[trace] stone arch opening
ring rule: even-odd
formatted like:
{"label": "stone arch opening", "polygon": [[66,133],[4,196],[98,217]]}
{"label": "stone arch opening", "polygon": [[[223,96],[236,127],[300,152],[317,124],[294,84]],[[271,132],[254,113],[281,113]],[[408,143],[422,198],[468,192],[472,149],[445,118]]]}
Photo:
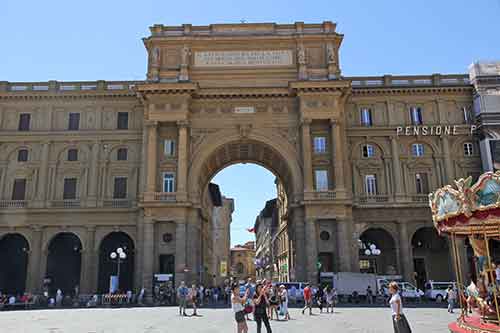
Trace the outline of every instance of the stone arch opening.
{"label": "stone arch opening", "polygon": [[80,239],[76,234],[69,232],[62,232],[55,235],[51,240],[48,246],[47,266],[46,275],[50,280],[49,289],[49,293],[54,294],[59,288],[66,295],[73,294],[75,291],[75,287],[80,285],[82,243]]}
{"label": "stone arch opening", "polygon": [[[99,248],[98,293],[108,293],[110,289],[110,276],[119,276],[118,277],[118,289],[124,292],[129,290],[133,290],[134,260],[135,244],[131,237],[126,232],[111,232],[102,239]],[[113,259],[109,256],[112,252],[116,252],[117,248],[122,248],[126,255],[125,259],[120,261],[120,274],[118,275],[118,266],[117,259]]]}
{"label": "stone arch opening", "polygon": [[[369,228],[360,235],[359,242],[359,250],[360,272],[373,273],[381,275],[394,275],[398,274],[396,244],[392,235],[384,229],[380,228]],[[373,250],[372,245],[376,245]],[[379,251],[373,251],[374,249]]]}
{"label": "stone arch opening", "polygon": [[5,294],[21,294],[25,291],[26,285],[28,258],[28,254],[30,249],[29,244],[25,237],[23,235],[16,233],[12,233],[4,235],[0,240],[0,291]]}
{"label": "stone arch opening", "polygon": [[423,290],[426,280],[449,281],[452,276],[452,272],[449,259],[449,249],[447,239],[438,235],[436,229],[432,227],[420,227],[413,235],[411,242],[413,253],[413,259],[414,271],[416,274],[415,278],[418,286]]}

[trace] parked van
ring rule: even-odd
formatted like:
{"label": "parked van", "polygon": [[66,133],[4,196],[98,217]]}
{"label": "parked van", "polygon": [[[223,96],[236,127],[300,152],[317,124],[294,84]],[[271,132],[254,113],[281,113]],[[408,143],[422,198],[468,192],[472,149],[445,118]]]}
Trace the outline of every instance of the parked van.
{"label": "parked van", "polygon": [[425,285],[425,296],[427,299],[434,300],[439,303],[443,301],[445,299],[448,287],[452,285],[454,290],[456,291],[457,287],[455,282],[438,282],[430,280]]}
{"label": "parked van", "polygon": [[416,287],[412,284],[408,282],[402,282],[398,283],[401,290],[401,296],[404,298],[410,298],[418,300],[420,300],[423,295],[424,297],[424,292]]}
{"label": "parked van", "polygon": [[[284,285],[288,292],[289,299],[292,301],[294,300],[294,296],[297,302],[304,302],[303,291],[305,287],[306,283],[304,282],[277,282],[272,284],[277,286]],[[295,295],[293,295],[293,291],[295,291]]]}

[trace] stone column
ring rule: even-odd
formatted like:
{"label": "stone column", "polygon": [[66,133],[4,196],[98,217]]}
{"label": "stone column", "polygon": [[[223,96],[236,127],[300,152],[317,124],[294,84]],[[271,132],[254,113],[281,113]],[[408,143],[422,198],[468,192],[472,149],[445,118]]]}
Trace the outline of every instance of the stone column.
{"label": "stone column", "polygon": [[188,146],[188,121],[177,121],[179,134],[178,135],[178,148],[177,181],[177,189],[176,189],[178,201],[185,201],[187,198],[187,180]]}
{"label": "stone column", "polygon": [[307,277],[308,281],[315,285],[318,281],[318,274],[317,263],[318,259],[317,238],[317,223],[315,218],[307,218],[305,221],[305,227],[306,247],[307,261],[306,265],[307,269]]}
{"label": "stone column", "polygon": [[305,226],[305,224],[303,212],[303,208],[293,208],[292,215],[293,226],[294,234],[294,242],[295,248],[293,249],[293,253],[295,257],[294,262],[293,268],[295,272],[294,280],[299,281],[304,281],[307,279],[306,266],[307,259],[306,254]]}
{"label": "stone column", "polygon": [[83,252],[82,261],[82,268],[80,288],[80,292],[83,294],[90,294],[96,291],[97,274],[95,268],[97,263],[97,259],[95,249],[95,226],[89,225],[91,226],[87,226],[86,240],[86,244],[85,248]]}
{"label": "stone column", "polygon": [[[89,187],[87,204],[92,207],[97,207],[97,194],[98,178],[99,156],[99,152],[100,142],[94,142],[92,146],[91,153],[91,157],[89,175]],[[104,199],[106,198],[101,198]]]}
{"label": "stone column", "polygon": [[395,191],[394,190],[395,195],[395,199],[399,198],[404,196],[403,184],[402,179],[402,173],[400,161],[399,156],[399,148],[398,143],[396,137],[393,136],[390,138],[391,142],[393,171]]}
{"label": "stone column", "polygon": [[152,284],[154,268],[154,249],[155,241],[154,232],[154,226],[155,220],[151,217],[144,217],[143,230],[142,255],[143,260],[142,265],[142,284],[147,290],[149,295],[151,295],[152,288]]}
{"label": "stone column", "polygon": [[186,221],[176,221],[175,248],[175,282],[177,287],[181,281],[186,281],[186,275],[184,271],[187,267],[186,256]]}
{"label": "stone column", "polygon": [[348,272],[352,271],[352,262],[353,260],[351,255],[352,241],[352,220],[343,218],[337,218],[337,255],[338,259],[339,271]]}
{"label": "stone column", "polygon": [[200,226],[202,222],[198,216],[198,212],[195,210],[193,210],[188,214],[189,216],[186,227],[186,240],[187,238],[186,247],[186,260],[187,268],[191,271],[187,278],[188,282],[198,282],[202,262],[201,258],[202,254],[201,252],[202,250]]}
{"label": "stone column", "polygon": [[157,170],[157,122],[153,121],[147,123],[148,138],[147,157],[148,162],[147,165],[147,192],[156,192]]}
{"label": "stone column", "polygon": [[311,147],[310,125],[311,120],[309,119],[302,119],[302,150],[303,168],[304,188],[304,192],[312,192],[313,190],[312,166]]}
{"label": "stone column", "polygon": [[41,291],[42,281],[40,278],[41,247],[42,237],[42,228],[36,225],[32,227],[32,232],[31,247],[29,251],[29,261],[28,268],[27,289],[32,293],[37,293]]}
{"label": "stone column", "polygon": [[37,200],[39,202],[37,206],[42,207],[44,206],[44,201],[48,198],[46,197],[47,189],[48,174],[49,168],[48,169],[49,158],[49,154],[50,142],[43,142],[40,161],[39,183],[38,187]]}
{"label": "stone column", "polygon": [[335,186],[335,190],[345,196],[345,188],[344,165],[344,140],[342,140],[342,135],[341,131],[340,124],[337,120],[330,120],[331,128],[331,140],[333,148],[332,154],[333,153],[332,157],[333,165],[335,173],[335,180],[334,178]]}
{"label": "stone column", "polygon": [[449,141],[448,137],[443,135],[442,137],[441,135],[441,140],[443,153],[445,172],[445,180],[446,184],[451,184],[451,183],[455,178],[454,170],[452,164],[450,152]]}
{"label": "stone column", "polygon": [[135,244],[134,257],[134,286],[136,290],[140,290],[143,286],[142,275],[143,247],[143,240],[144,232],[143,228],[144,224],[144,220],[143,209],[138,214],[136,225],[137,244]]}
{"label": "stone column", "polygon": [[398,221],[398,229],[399,237],[398,241],[399,245],[399,253],[400,265],[401,273],[405,281],[408,281],[414,283],[413,278],[414,267],[413,264],[413,253],[411,245],[411,241],[408,232],[407,221]]}

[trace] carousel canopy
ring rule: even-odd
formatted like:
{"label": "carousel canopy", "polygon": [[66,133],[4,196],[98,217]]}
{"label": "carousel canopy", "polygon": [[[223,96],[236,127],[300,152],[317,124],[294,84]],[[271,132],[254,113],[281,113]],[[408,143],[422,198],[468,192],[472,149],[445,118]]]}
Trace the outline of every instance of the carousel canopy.
{"label": "carousel canopy", "polygon": [[434,224],[440,233],[454,233],[458,235],[485,234],[491,237],[500,237],[500,170],[495,173],[489,172],[482,174],[476,183],[472,185],[472,178],[461,179],[454,182],[455,187],[448,185],[439,189],[433,193],[429,194],[429,202],[432,212]]}

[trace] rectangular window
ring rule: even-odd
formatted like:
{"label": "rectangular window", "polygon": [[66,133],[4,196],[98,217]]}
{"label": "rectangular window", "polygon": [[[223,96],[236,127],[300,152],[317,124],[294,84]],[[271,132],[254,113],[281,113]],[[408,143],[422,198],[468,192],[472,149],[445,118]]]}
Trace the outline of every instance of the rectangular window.
{"label": "rectangular window", "polygon": [[12,200],[25,200],[26,184],[26,179],[22,178],[19,178],[14,180],[13,187],[12,196]]}
{"label": "rectangular window", "polygon": [[117,160],[122,161],[124,161],[128,159],[128,149],[126,148],[119,148],[117,151]]}
{"label": "rectangular window", "polygon": [[175,140],[170,139],[166,139],[165,141],[164,139],[164,152],[165,156],[174,156],[175,154],[175,144],[176,144]]}
{"label": "rectangular window", "polygon": [[128,123],[128,116],[129,116],[128,112],[118,112],[117,121],[117,129],[122,129],[124,130],[128,129],[129,124]]}
{"label": "rectangular window", "polygon": [[362,146],[362,156],[365,158],[370,158],[374,156],[375,155],[374,146],[370,144],[367,144]]}
{"label": "rectangular window", "polygon": [[416,173],[415,175],[416,193],[421,194],[428,194],[429,192],[428,180],[427,175],[426,173]]}
{"label": "rectangular window", "polygon": [[316,136],[318,137],[314,137],[314,152],[318,154],[325,153],[326,153],[326,137]]}
{"label": "rectangular window", "polygon": [[28,113],[21,113],[19,117],[19,123],[18,130],[21,131],[29,131],[30,129],[30,123],[31,115]]}
{"label": "rectangular window", "polygon": [[68,130],[79,130],[80,114],[81,113],[70,113],[69,116]]}
{"label": "rectangular window", "polygon": [[418,144],[418,143],[416,144],[412,144],[412,155],[416,157],[419,157],[424,155],[424,148],[423,144]]}
{"label": "rectangular window", "polygon": [[419,107],[411,107],[410,110],[410,117],[412,125],[421,125],[423,124],[422,113],[422,109]]}
{"label": "rectangular window", "polygon": [[372,175],[374,174],[370,175],[365,175],[365,193],[368,195],[376,195],[377,193],[377,186],[376,175]]}
{"label": "rectangular window", "polygon": [[360,110],[361,124],[361,125],[369,127],[372,126],[372,114],[371,109],[367,108],[363,108]]}
{"label": "rectangular window", "polygon": [[20,149],[18,152],[18,162],[24,162],[28,161],[28,150],[26,149]]}
{"label": "rectangular window", "polygon": [[64,200],[72,200],[76,199],[76,195],[77,179],[75,178],[65,178],[64,180],[63,199]]}
{"label": "rectangular window", "polygon": [[170,193],[175,192],[175,178],[173,173],[171,172],[165,172],[163,175],[163,192],[168,192]]}
{"label": "rectangular window", "polygon": [[315,170],[316,190],[319,191],[327,191],[328,189],[328,174],[327,170]]}
{"label": "rectangular window", "polygon": [[464,155],[467,156],[472,156],[473,154],[473,144],[469,142],[466,143],[465,142],[463,146],[464,150]]}
{"label": "rectangular window", "polygon": [[127,196],[127,178],[125,177],[115,177],[114,182],[114,187],[113,198],[116,199],[125,199]]}
{"label": "rectangular window", "polygon": [[76,149],[68,149],[67,160],[70,161],[77,161],[78,159],[78,150]]}

